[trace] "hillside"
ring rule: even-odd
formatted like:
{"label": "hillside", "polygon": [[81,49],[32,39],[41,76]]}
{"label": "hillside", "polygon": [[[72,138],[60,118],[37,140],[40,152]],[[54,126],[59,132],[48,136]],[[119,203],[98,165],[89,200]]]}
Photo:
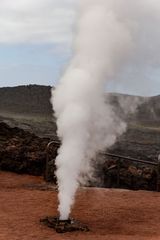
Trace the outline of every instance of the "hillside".
{"label": "hillside", "polygon": [[56,130],[55,118],[54,120],[52,108],[50,101],[51,95],[51,86],[27,85],[29,86],[8,87],[0,88],[0,121],[4,121],[8,124],[14,127],[19,127],[32,132],[40,136],[44,136],[48,137],[49,136],[54,137]]}
{"label": "hillside", "polygon": [[29,86],[8,87],[0,88],[0,113],[5,114],[11,115],[11,114],[15,115],[32,116],[36,116],[51,117],[52,107],[49,100],[51,97],[51,87],[49,86],[27,85]]}
{"label": "hillside", "polygon": [[[113,152],[128,156],[150,159],[156,160],[160,150],[160,103],[160,96],[151,97],[149,98],[112,93],[106,95],[106,102],[111,104],[114,111],[123,119],[128,123],[128,129],[126,133],[118,139],[117,144],[110,150]],[[31,85],[27,86],[23,86],[8,88],[0,88],[0,121],[4,121],[11,126],[16,126],[32,132],[40,136],[45,137],[54,138],[56,134],[56,124],[52,112],[52,108],[50,103],[51,93],[51,86],[46,86]]]}
{"label": "hillside", "polygon": [[117,140],[116,144],[109,150],[114,153],[132,157],[139,158],[147,160],[152,160],[157,161],[157,157],[160,152],[160,103],[159,105],[160,100],[160,96],[150,97],[144,97],[132,96],[120,94],[109,94],[109,101],[113,108],[113,109],[120,117],[122,119],[128,123],[127,131],[121,136]]}
{"label": "hillside", "polygon": [[[10,117],[17,118],[39,118],[43,118],[47,120],[52,120],[52,107],[50,102],[51,94],[51,86],[29,85],[28,86],[8,87],[0,88],[0,116]],[[123,94],[114,93],[106,94],[106,102],[109,102],[112,106],[115,112],[119,114],[123,118],[127,119],[129,121],[134,121],[146,123],[154,125],[160,121],[160,106],[159,102],[160,100],[160,96],[150,97],[144,97],[127,95]]]}

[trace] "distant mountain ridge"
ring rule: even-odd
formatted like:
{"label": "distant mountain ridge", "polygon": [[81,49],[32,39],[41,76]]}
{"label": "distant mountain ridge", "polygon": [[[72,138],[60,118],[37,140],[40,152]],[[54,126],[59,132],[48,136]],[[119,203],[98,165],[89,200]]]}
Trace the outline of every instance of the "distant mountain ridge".
{"label": "distant mountain ridge", "polygon": [[[7,121],[11,125],[20,127],[34,130],[36,134],[40,132],[40,134],[48,134],[52,136],[53,132],[55,136],[56,127],[55,118],[54,120],[52,106],[50,102],[51,94],[51,86],[29,85],[28,86],[8,87],[0,88],[0,119]],[[160,96],[150,97],[130,96],[130,95],[115,93],[108,93],[105,95],[106,103],[110,104],[112,108],[119,116],[130,124],[133,123],[139,126],[160,127]]]}
{"label": "distant mountain ridge", "polygon": [[[150,97],[143,97],[114,93],[110,93],[105,95],[106,103],[110,104],[118,116],[128,123],[128,130],[118,139],[116,144],[109,150],[114,153],[134,157],[138,157],[148,159],[157,159],[157,156],[160,152],[160,96]],[[39,136],[43,137],[56,138],[56,123],[50,101],[51,95],[51,86],[28,85],[30,86],[25,86],[0,88],[0,120],[14,127],[19,127],[34,133]]]}
{"label": "distant mountain ridge", "polygon": [[108,98],[110,103],[113,107],[116,113],[118,113],[122,116],[126,115],[126,117],[128,121],[133,120],[139,122],[144,122],[149,124],[154,123],[152,124],[157,123],[160,121],[160,95],[151,97],[145,97],[128,95],[124,94],[114,93],[110,93]]}
{"label": "distant mountain ridge", "polygon": [[29,85],[28,86],[8,87],[0,88],[0,113],[2,113],[30,115],[50,116],[52,113],[52,107],[50,102],[51,94],[51,87],[49,86]]}
{"label": "distant mountain ridge", "polygon": [[25,86],[9,87],[0,88],[0,120],[8,124],[13,127],[18,127],[23,129],[34,133],[42,137],[51,137],[55,136],[56,132],[56,125],[51,103],[50,104],[51,92],[51,86],[29,85]]}
{"label": "distant mountain ridge", "polygon": [[[11,114],[28,115],[45,117],[52,118],[52,107],[50,102],[51,94],[51,86],[33,85],[27,85],[29,86],[5,87],[0,89],[0,115],[5,113]],[[106,100],[112,105],[114,110],[120,114],[124,116],[125,115],[131,114],[139,121],[160,121],[160,96],[150,97],[144,97],[115,93],[106,94]],[[139,105],[135,114],[137,103]]]}

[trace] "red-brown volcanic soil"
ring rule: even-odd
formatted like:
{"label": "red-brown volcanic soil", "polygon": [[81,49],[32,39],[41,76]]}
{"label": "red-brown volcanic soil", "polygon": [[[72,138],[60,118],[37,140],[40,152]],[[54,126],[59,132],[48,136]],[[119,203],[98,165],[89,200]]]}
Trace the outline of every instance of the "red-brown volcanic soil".
{"label": "red-brown volcanic soil", "polygon": [[16,174],[0,172],[0,240],[101,240],[155,240],[160,239],[160,193],[153,192],[137,191],[137,192],[121,190],[113,190],[92,188],[88,189],[80,189],[76,197],[76,202],[71,216],[81,221],[82,223],[87,224],[91,231],[86,233],[84,232],[79,232],[60,234],[56,233],[53,229],[48,228],[40,223],[40,219],[46,216],[53,216],[57,215],[57,193],[54,187],[49,186],[43,182],[42,178]]}

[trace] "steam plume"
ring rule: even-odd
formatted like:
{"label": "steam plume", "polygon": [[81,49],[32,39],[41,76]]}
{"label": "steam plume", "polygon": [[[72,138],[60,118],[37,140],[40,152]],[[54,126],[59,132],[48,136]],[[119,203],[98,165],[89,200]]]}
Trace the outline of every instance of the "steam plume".
{"label": "steam plume", "polygon": [[[58,135],[62,141],[62,145],[59,151],[58,157],[56,159],[57,173],[59,192],[59,210],[61,219],[68,219],[74,200],[75,194],[81,180],[82,175],[90,171],[90,162],[98,151],[111,146],[115,141],[118,135],[122,134],[125,130],[126,126],[114,113],[110,105],[106,105],[104,95],[104,91],[106,82],[115,77],[125,65],[127,61],[133,57],[136,44],[136,24],[134,15],[144,1],[140,0],[134,1],[134,4],[127,0],[82,0],[80,6],[80,13],[75,41],[75,46],[73,59],[61,79],[59,84],[53,94],[53,99],[54,109],[57,117]],[[149,9],[151,1],[144,0]],[[130,3],[133,9],[129,8]],[[128,7],[131,17],[128,14]]]}

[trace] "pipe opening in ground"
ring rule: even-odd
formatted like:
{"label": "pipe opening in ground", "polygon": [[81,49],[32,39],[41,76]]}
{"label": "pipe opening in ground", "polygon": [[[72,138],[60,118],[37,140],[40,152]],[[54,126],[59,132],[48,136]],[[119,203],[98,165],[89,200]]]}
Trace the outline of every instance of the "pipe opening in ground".
{"label": "pipe opening in ground", "polygon": [[61,220],[57,217],[47,217],[45,218],[40,220],[40,222],[41,222],[47,226],[51,228],[55,229],[55,231],[59,233],[63,233],[77,231],[81,231],[85,232],[89,231],[89,230],[88,226],[87,226],[80,222],[76,220],[71,218],[66,220]]}

